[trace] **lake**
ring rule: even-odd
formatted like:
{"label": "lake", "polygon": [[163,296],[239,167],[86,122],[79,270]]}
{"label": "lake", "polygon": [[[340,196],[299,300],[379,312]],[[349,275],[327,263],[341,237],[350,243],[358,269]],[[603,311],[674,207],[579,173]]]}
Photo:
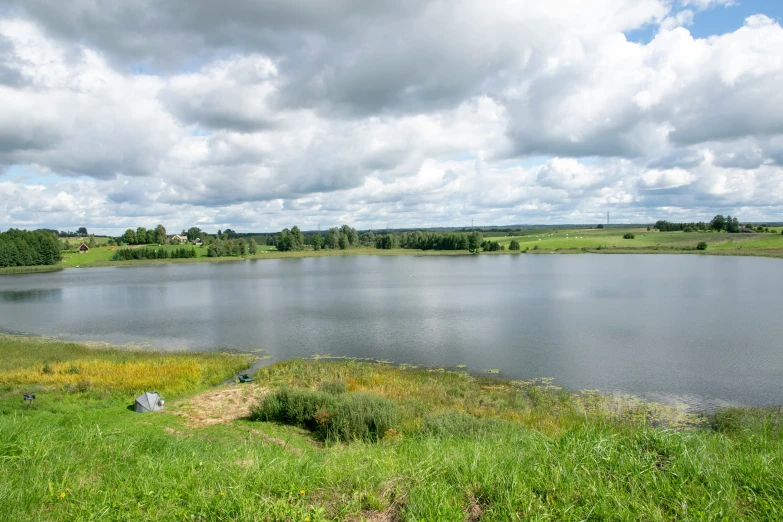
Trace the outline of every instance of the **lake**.
{"label": "lake", "polygon": [[610,393],[628,393],[668,403],[681,403],[705,410],[728,404],[783,404],[783,322],[780,315],[783,292],[783,261],[775,259],[678,255],[483,255],[474,256],[410,257],[356,256],[80,269],[51,273],[0,277],[0,329],[8,332],[63,336],[68,339],[122,343],[146,343],[159,349],[262,349],[274,360],[318,354],[367,358],[438,367],[465,365],[472,372],[500,369],[500,376],[515,379],[554,377],[555,383],[575,389],[597,389]]}

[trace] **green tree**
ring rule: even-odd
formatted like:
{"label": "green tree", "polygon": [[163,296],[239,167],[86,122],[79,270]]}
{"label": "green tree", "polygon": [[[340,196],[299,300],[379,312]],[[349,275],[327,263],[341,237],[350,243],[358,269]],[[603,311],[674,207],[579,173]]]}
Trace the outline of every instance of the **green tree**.
{"label": "green tree", "polygon": [[303,250],[304,244],[304,238],[299,228],[295,224],[290,231],[292,247],[291,250],[299,251]]}
{"label": "green tree", "polygon": [[514,240],[511,241],[509,245],[509,250],[514,251],[519,251],[520,249],[520,245],[518,241],[514,239]]}
{"label": "green tree", "polygon": [[368,231],[361,234],[359,238],[359,244],[365,247],[371,247],[375,246],[375,236],[372,231]]}
{"label": "green tree", "polygon": [[188,239],[188,241],[193,241],[201,236],[202,232],[200,228],[198,227],[193,227],[189,228],[186,234]]}
{"label": "green tree", "polygon": [[348,236],[345,235],[341,233],[339,235],[338,241],[338,245],[339,249],[343,250],[347,249],[349,245],[349,241]]}
{"label": "green tree", "polygon": [[711,220],[710,224],[711,228],[716,231],[723,231],[726,227],[726,218],[722,215],[717,215]]}
{"label": "green tree", "polygon": [[97,245],[96,240],[94,235],[90,235],[89,238],[88,247],[91,248],[95,248]]}
{"label": "green tree", "polygon": [[474,230],[468,237],[468,250],[473,253],[477,252],[481,246],[482,241],[482,237],[480,233]]}
{"label": "green tree", "polygon": [[147,231],[145,227],[138,227],[136,230],[136,240],[138,244],[146,244],[148,241]]}
{"label": "green tree", "polygon": [[292,246],[293,242],[289,229],[283,229],[280,234],[277,241],[277,250],[283,252],[292,250]]}
{"label": "green tree", "polygon": [[123,242],[128,243],[126,244],[132,245],[136,244],[136,232],[132,229],[127,229],[123,235],[122,238]]}
{"label": "green tree", "polygon": [[739,221],[736,217],[732,218],[729,214],[726,218],[725,227],[727,233],[739,233],[740,229]]}
{"label": "green tree", "polygon": [[339,230],[336,228],[330,228],[327,233],[324,243],[324,248],[331,249],[337,249],[339,245],[338,246],[338,242]]}
{"label": "green tree", "polygon": [[160,223],[155,229],[155,235],[154,242],[161,245],[165,244],[167,239],[167,233],[165,227]]}
{"label": "green tree", "polygon": [[76,233],[78,236],[85,237],[88,235],[88,231],[87,231],[86,227],[79,227]]}
{"label": "green tree", "polygon": [[314,250],[318,250],[322,249],[323,239],[320,233],[315,233],[312,237],[310,241]]}

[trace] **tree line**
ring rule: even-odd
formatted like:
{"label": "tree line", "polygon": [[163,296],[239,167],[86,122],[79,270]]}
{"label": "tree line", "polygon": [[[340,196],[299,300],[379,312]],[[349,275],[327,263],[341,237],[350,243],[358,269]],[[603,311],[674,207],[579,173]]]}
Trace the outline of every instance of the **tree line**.
{"label": "tree line", "polygon": [[347,225],[328,229],[325,233],[317,232],[305,235],[301,231],[298,226],[294,226],[290,229],[283,229],[280,233],[267,237],[267,245],[274,246],[280,251],[301,251],[307,248],[314,250],[329,249],[346,249],[362,247],[375,247],[376,236],[370,231],[359,234],[356,229]]}
{"label": "tree line", "polygon": [[383,234],[376,237],[375,243],[376,249],[392,249],[396,248],[426,250],[464,250],[476,252],[480,249],[489,249],[498,250],[502,249],[497,241],[484,241],[480,232],[474,231],[469,233],[459,232],[448,232],[444,233],[417,231],[412,232],[392,233]]}
{"label": "tree line", "polygon": [[161,245],[166,243],[167,239],[167,235],[166,228],[160,224],[153,229],[148,229],[144,227],[139,227],[135,230],[129,228],[124,233],[117,241],[123,243],[130,245],[156,244]]}
{"label": "tree line", "polygon": [[197,258],[197,254],[195,248],[191,248],[183,247],[171,250],[151,248],[123,248],[116,250],[112,257],[113,261],[135,260],[158,259]]}
{"label": "tree line", "polygon": [[61,246],[56,234],[42,230],[33,231],[10,229],[8,231],[0,234],[0,267],[32,266],[39,265],[55,265],[61,260]]}
{"label": "tree line", "polygon": [[740,233],[741,227],[738,218],[729,215],[725,217],[722,215],[717,215],[708,223],[703,222],[693,223],[672,223],[664,220],[660,220],[655,223],[654,228],[662,232],[673,231],[695,232],[700,231],[704,232],[712,230],[717,232],[724,231],[728,233]]}
{"label": "tree line", "polygon": [[257,250],[257,242],[252,238],[248,242],[244,238],[234,239],[225,239],[221,237],[216,239],[208,245],[207,257],[243,256],[249,254],[256,254]]}

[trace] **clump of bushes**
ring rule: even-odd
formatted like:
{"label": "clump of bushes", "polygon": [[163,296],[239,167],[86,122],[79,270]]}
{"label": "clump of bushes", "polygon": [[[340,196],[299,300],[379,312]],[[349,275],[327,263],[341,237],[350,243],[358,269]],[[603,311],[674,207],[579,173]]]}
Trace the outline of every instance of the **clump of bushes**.
{"label": "clump of bushes", "polygon": [[278,422],[283,424],[299,426],[312,432],[321,440],[328,442],[366,441],[370,442],[380,440],[386,432],[394,427],[399,419],[396,406],[389,400],[367,393],[336,394],[318,391],[282,388],[264,397],[253,411],[252,416],[253,420]]}
{"label": "clump of bushes", "polygon": [[625,234],[624,233],[623,239],[634,239],[635,237],[635,235],[633,233],[629,232]]}
{"label": "clump of bushes", "polygon": [[520,249],[520,245],[518,241],[516,240],[512,240],[509,245],[509,250],[512,251],[519,251]]}
{"label": "clump of bushes", "polygon": [[116,261],[129,260],[156,259],[196,258],[197,254],[194,248],[181,247],[170,251],[164,249],[146,248],[138,248],[134,249],[126,248],[119,249],[112,255],[112,260]]}
{"label": "clump of bushes", "polygon": [[702,241],[697,244],[697,250],[702,250],[702,251],[707,249],[708,245],[706,242]]}
{"label": "clump of bushes", "polygon": [[483,251],[488,252],[504,250],[504,246],[500,245],[498,241],[486,240],[481,243],[481,247]]}

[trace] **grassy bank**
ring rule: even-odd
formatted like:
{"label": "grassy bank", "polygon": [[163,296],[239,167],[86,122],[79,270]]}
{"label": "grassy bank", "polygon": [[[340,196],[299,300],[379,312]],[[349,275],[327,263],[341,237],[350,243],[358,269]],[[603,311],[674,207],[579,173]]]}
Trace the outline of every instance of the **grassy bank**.
{"label": "grassy bank", "polygon": [[[423,520],[770,520],[783,518],[783,441],[780,410],[729,410],[708,424],[673,409],[589,393],[569,393],[546,382],[511,382],[457,373],[345,361],[288,361],[259,370],[255,384],[205,389],[247,364],[242,357],[220,354],[170,355],[108,349],[99,350],[69,343],[3,336],[0,345],[0,520]],[[394,424],[373,441],[326,440],[318,434],[317,424],[370,425],[379,416]],[[287,411],[305,412],[309,401],[320,402],[315,423],[259,422],[260,403],[279,400],[280,393],[288,394]],[[140,388],[154,388],[166,395],[166,413],[136,414],[127,409]],[[36,390],[38,403],[29,409],[22,404],[21,391]],[[351,415],[340,407],[371,405]]]}
{"label": "grassy bank", "polygon": [[38,266],[5,267],[0,267],[0,275],[7,275],[52,272],[63,270],[63,267],[59,265],[40,265]]}

